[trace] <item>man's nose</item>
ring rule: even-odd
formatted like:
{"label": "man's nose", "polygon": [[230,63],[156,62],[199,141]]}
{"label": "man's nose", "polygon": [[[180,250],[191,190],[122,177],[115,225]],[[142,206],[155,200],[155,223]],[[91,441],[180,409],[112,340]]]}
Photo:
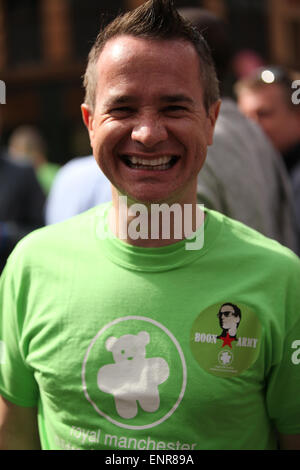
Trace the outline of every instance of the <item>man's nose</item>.
{"label": "man's nose", "polygon": [[158,117],[153,115],[141,118],[135,125],[132,131],[131,136],[133,141],[143,144],[143,146],[150,148],[168,139],[168,133],[166,128],[162,120]]}

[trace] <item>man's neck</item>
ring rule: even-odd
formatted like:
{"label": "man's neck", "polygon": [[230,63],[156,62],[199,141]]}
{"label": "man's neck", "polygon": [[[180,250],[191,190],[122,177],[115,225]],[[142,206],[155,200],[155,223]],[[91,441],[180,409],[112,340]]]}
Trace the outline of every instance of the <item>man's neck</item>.
{"label": "man's neck", "polygon": [[118,238],[131,245],[140,247],[151,248],[161,247],[170,245],[190,237],[204,222],[204,213],[199,207],[196,200],[188,202],[142,203],[130,200],[128,197],[121,195],[113,188],[113,203],[109,218],[109,224],[112,231]]}

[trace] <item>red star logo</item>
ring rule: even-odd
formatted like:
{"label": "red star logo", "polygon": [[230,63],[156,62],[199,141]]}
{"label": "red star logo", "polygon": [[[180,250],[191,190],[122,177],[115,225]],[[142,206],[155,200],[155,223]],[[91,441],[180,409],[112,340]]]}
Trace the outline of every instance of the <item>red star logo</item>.
{"label": "red star logo", "polygon": [[231,346],[232,341],[236,341],[237,340],[233,337],[230,337],[229,333],[227,331],[227,333],[226,337],[220,337],[220,338],[223,342],[222,348],[227,345],[232,349],[232,344]]}

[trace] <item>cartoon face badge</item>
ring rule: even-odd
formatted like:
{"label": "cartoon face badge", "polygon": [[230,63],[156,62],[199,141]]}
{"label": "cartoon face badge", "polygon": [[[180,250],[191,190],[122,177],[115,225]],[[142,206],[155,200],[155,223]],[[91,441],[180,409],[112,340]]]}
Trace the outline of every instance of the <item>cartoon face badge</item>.
{"label": "cartoon face badge", "polygon": [[236,336],[237,330],[239,326],[241,319],[241,312],[240,308],[236,305],[229,303],[227,303],[222,305],[219,311],[218,315],[220,326],[222,330],[221,334],[216,338],[223,340],[223,348],[227,344],[232,349],[231,342],[237,339]]}
{"label": "cartoon face badge", "polygon": [[252,365],[257,358],[260,350],[261,332],[261,324],[256,314],[248,306],[235,302],[224,302],[210,306],[200,313],[195,320],[191,332],[190,342],[192,352],[197,362],[203,369],[212,374],[224,377],[232,377],[238,375]]}

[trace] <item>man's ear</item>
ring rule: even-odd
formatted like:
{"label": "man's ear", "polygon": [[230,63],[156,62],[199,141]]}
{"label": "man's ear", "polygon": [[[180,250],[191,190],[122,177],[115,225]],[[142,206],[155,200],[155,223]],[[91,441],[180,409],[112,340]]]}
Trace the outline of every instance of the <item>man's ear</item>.
{"label": "man's ear", "polygon": [[215,125],[219,114],[221,104],[221,100],[218,100],[210,106],[210,108],[208,112],[207,121],[207,145],[212,145],[213,141],[213,137]]}
{"label": "man's ear", "polygon": [[83,121],[89,133],[90,141],[92,145],[92,142],[94,134],[94,127],[93,129],[94,124],[93,115],[91,111],[89,106],[87,104],[83,103],[81,106],[81,110],[82,116]]}

